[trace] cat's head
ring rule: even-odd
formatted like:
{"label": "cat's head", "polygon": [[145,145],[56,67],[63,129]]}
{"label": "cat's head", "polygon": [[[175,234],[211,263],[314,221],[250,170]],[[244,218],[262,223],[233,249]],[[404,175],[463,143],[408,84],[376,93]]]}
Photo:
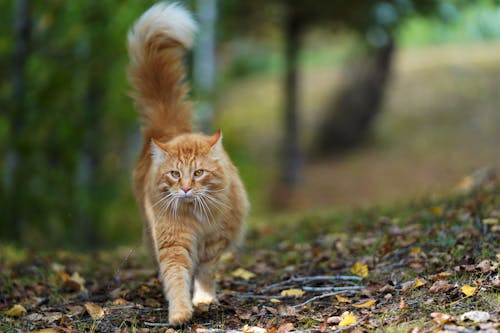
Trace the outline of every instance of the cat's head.
{"label": "cat's head", "polygon": [[153,191],[156,192],[153,203],[160,211],[171,212],[190,205],[201,214],[209,218],[214,212],[213,207],[220,203],[219,197],[225,191],[227,175],[224,169],[226,156],[222,146],[222,134],[220,130],[212,136],[194,133],[180,135],[166,143],[162,143],[152,139],[151,148],[154,177]]}

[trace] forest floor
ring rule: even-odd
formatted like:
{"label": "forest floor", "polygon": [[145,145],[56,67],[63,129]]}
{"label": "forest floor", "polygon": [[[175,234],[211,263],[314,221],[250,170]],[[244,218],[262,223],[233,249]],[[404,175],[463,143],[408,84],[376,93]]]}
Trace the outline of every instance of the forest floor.
{"label": "forest floor", "polygon": [[[222,261],[218,278],[218,297],[221,304],[211,306],[207,312],[196,312],[192,322],[177,330],[183,332],[367,332],[498,332],[500,325],[500,280],[499,275],[500,249],[500,181],[490,174],[478,184],[470,179],[463,189],[468,192],[425,201],[413,202],[395,207],[381,207],[362,210],[285,216],[261,225],[252,225],[244,247],[239,253],[226,255]],[[43,332],[175,332],[168,324],[166,304],[153,265],[138,246],[123,249],[85,254],[63,251],[31,252],[4,245],[0,249],[0,332],[38,331]]]}

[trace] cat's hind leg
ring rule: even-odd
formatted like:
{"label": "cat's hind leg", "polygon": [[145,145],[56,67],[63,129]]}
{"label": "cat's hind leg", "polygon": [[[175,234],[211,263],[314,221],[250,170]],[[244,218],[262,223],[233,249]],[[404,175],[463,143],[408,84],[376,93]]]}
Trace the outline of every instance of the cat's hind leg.
{"label": "cat's hind leg", "polygon": [[203,250],[200,254],[198,267],[195,274],[194,281],[193,295],[192,302],[194,306],[201,310],[207,310],[209,305],[217,302],[216,295],[216,288],[215,281],[217,265],[221,255],[228,245],[227,240],[221,239],[216,240],[212,240],[205,242]]}

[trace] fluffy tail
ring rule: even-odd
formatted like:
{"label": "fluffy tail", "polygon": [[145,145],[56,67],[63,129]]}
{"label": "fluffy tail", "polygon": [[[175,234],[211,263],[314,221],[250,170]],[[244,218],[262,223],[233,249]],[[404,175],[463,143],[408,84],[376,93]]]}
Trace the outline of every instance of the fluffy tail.
{"label": "fluffy tail", "polygon": [[130,59],[129,72],[129,79],[133,89],[131,96],[134,100],[141,116],[144,136],[148,143],[151,138],[167,140],[179,134],[191,131],[191,123],[190,104],[183,99],[189,87],[184,81],[185,72],[182,61],[183,51],[191,46],[196,28],[196,24],[191,15],[186,9],[175,3],[158,3],[145,12],[137,21],[128,34],[128,47]]}

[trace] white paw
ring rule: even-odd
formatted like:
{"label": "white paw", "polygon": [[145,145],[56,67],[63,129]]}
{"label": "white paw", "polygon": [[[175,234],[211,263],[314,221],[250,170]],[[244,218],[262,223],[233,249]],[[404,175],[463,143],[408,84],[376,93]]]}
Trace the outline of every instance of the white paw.
{"label": "white paw", "polygon": [[208,311],[210,304],[218,302],[217,301],[215,295],[211,294],[207,292],[197,291],[199,292],[195,292],[192,301],[193,305],[197,308],[204,311]]}

